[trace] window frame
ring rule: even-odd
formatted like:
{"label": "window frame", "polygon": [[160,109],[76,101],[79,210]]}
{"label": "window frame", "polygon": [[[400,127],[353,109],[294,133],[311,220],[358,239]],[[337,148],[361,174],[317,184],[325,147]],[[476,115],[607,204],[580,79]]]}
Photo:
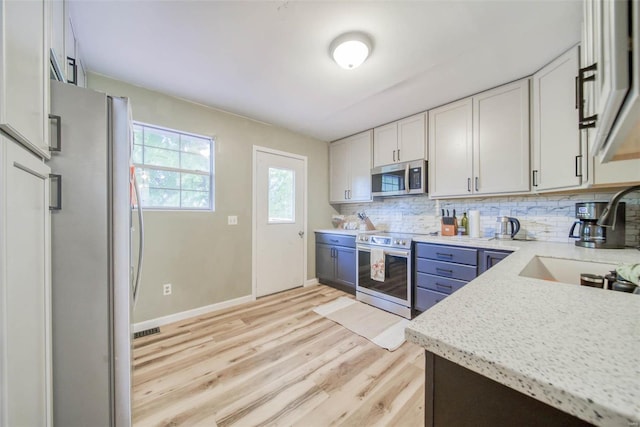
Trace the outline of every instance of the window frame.
{"label": "window frame", "polygon": [[[202,208],[193,207],[149,206],[141,205],[143,210],[182,212],[215,212],[215,137],[198,134],[134,120],[132,124],[131,162],[135,169],[147,169],[178,173],[182,173],[205,176],[209,176],[209,205]],[[182,168],[178,167],[160,166],[144,163],[144,129],[149,128],[164,132],[168,132],[176,134],[180,136],[193,137],[209,141],[209,172]],[[135,139],[133,136],[135,126],[142,127],[143,133],[143,144],[135,144]],[[142,157],[143,163],[134,162],[133,155],[134,146],[143,147],[143,152]],[[182,185],[182,181],[180,178],[179,188],[172,188],[152,187],[171,191],[179,191],[180,197],[180,203],[182,206],[182,194],[191,190],[183,190]],[[180,157],[182,153],[193,154],[179,149],[174,149],[151,146],[148,147],[169,151],[178,152]]]}

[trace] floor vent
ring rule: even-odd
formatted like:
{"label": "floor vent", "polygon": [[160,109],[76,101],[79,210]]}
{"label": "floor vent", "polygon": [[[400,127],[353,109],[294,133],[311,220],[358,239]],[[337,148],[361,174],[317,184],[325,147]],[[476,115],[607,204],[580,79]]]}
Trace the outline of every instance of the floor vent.
{"label": "floor vent", "polygon": [[152,328],[137,332],[134,333],[134,339],[150,335],[159,333],[160,331],[159,327],[155,327],[153,328]]}

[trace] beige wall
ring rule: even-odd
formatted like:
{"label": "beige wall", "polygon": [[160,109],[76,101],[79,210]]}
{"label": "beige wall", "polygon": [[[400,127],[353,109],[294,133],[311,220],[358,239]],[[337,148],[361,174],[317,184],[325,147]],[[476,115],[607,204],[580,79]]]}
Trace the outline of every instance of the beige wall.
{"label": "beige wall", "polygon": [[[254,144],[306,156],[308,160],[308,269],[307,278],[315,278],[315,245],[312,229],[331,227],[330,218],[335,211],[328,203],[328,146],[326,142],[297,134],[283,128],[272,126],[131,85],[95,74],[89,74],[89,87],[118,96],[126,96],[131,99],[134,120],[189,132],[215,137],[215,212],[191,212],[145,211],[145,258],[140,295],[134,312],[134,321],[139,322],[248,295],[252,293],[251,268],[252,157]],[[164,282],[173,284],[173,295],[165,297],[161,294]],[[238,226],[227,226],[227,215],[238,215]]]}

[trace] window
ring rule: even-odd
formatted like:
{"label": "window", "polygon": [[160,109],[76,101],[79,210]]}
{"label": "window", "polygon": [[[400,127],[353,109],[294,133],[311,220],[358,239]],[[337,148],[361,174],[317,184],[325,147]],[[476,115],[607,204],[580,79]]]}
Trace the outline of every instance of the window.
{"label": "window", "polygon": [[268,223],[295,223],[294,211],[295,203],[295,177],[294,170],[270,167],[269,172],[268,212]]}
{"label": "window", "polygon": [[134,123],[133,163],[136,167],[136,175],[140,188],[140,202],[143,208],[157,209],[214,210],[214,140],[210,138],[138,123]]}

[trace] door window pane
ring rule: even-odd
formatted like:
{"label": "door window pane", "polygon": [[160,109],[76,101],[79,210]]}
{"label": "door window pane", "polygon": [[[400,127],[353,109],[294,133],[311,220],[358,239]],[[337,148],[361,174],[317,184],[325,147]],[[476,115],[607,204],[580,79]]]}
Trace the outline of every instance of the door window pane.
{"label": "door window pane", "polygon": [[268,223],[291,223],[295,222],[295,175],[294,170],[270,167],[269,172],[268,210]]}

